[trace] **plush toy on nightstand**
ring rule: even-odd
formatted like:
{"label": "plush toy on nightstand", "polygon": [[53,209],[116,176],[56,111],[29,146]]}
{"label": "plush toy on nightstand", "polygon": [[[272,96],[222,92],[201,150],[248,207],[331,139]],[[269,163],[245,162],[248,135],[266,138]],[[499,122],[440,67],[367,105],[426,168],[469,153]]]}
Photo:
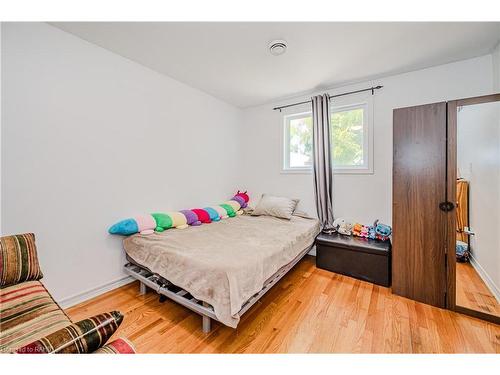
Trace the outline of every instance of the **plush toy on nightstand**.
{"label": "plush toy on nightstand", "polygon": [[368,238],[369,232],[369,227],[365,225],[362,225],[361,231],[360,233],[360,237],[364,238]]}
{"label": "plush toy on nightstand", "polygon": [[368,238],[371,239],[376,239],[376,226],[378,221],[379,220],[375,221],[374,225],[368,227]]}
{"label": "plush toy on nightstand", "polygon": [[354,236],[361,236],[361,232],[363,227],[363,225],[359,223],[355,223],[353,226],[352,233]]}
{"label": "plush toy on nightstand", "polygon": [[352,227],[352,224],[348,222],[344,219],[343,218],[339,218],[334,221],[333,225],[336,230],[339,234],[351,236]]}
{"label": "plush toy on nightstand", "polygon": [[392,233],[392,228],[388,225],[378,223],[375,229],[376,234],[376,238],[382,241],[387,241]]}

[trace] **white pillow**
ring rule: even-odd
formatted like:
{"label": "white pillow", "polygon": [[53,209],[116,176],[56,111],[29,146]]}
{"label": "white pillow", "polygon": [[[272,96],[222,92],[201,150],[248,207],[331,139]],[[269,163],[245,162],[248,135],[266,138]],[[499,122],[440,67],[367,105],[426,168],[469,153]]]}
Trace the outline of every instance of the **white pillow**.
{"label": "white pillow", "polygon": [[253,216],[257,216],[264,215],[287,219],[291,219],[293,212],[294,212],[299,201],[299,199],[290,199],[292,198],[274,196],[266,194],[263,194],[259,202],[251,214]]}

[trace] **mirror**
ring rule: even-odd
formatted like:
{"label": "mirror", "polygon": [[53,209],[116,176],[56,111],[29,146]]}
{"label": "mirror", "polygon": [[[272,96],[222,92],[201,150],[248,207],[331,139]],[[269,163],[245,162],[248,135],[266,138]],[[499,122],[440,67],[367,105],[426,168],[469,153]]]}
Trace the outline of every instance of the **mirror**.
{"label": "mirror", "polygon": [[467,309],[494,316],[500,316],[500,124],[500,102],[494,101],[477,104],[469,104],[457,107],[457,146],[456,243],[456,305]]}

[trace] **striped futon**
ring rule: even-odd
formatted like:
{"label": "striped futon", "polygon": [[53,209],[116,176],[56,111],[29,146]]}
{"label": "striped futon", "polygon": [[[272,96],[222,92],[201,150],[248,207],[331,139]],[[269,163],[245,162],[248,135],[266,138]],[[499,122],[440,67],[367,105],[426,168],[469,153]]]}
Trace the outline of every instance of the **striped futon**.
{"label": "striped futon", "polygon": [[116,330],[123,319],[122,315],[116,311],[102,314],[74,323],[69,318],[53,299],[42,283],[38,280],[43,277],[38,261],[34,235],[29,233],[11,236],[0,237],[0,353],[85,353],[89,352],[110,354],[111,353],[135,353],[133,347],[128,341],[120,338],[101,347]]}
{"label": "striped futon", "polygon": [[71,321],[54,301],[41,282],[37,281],[28,281],[0,289],[0,352],[13,352],[17,349],[38,339],[54,332],[70,324]]}
{"label": "striped futon", "polygon": [[94,354],[134,354],[133,345],[127,340],[123,338],[119,338],[95,351]]}

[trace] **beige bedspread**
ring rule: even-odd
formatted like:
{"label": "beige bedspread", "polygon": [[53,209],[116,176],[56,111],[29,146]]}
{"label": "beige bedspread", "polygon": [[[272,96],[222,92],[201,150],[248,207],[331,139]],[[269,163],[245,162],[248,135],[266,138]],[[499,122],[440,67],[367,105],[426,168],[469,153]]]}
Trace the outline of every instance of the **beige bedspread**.
{"label": "beige bedspread", "polygon": [[213,223],[185,229],[170,229],[164,232],[147,235],[137,234],[124,239],[124,249],[132,259],[187,291],[196,298],[213,306],[215,314],[222,323],[235,328],[240,318],[238,314],[243,304],[253,295],[262,289],[266,280],[282,267],[289,263],[303,250],[313,244],[315,238],[319,231],[319,224],[317,220],[293,216],[290,221],[266,216],[253,216],[243,215]]}

